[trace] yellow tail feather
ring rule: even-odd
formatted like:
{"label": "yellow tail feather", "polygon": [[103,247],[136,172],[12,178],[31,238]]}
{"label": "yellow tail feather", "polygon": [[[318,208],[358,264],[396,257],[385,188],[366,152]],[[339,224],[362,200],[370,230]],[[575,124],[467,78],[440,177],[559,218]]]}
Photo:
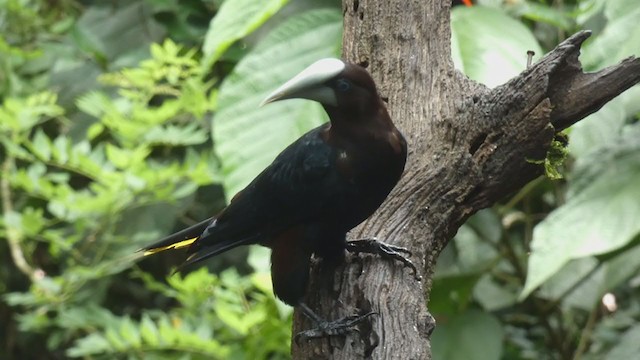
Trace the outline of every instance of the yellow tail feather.
{"label": "yellow tail feather", "polygon": [[150,249],[145,251],[142,256],[147,256],[155,254],[166,250],[175,249],[179,249],[190,246],[192,243],[196,241],[198,237],[194,237],[189,239],[177,242],[166,246],[155,248]]}

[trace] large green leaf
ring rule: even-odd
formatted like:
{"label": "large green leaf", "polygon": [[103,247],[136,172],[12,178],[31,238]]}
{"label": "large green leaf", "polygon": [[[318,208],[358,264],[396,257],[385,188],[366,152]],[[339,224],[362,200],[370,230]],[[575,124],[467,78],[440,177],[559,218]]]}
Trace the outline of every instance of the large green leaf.
{"label": "large green leaf", "polygon": [[532,50],[538,54],[542,54],[540,46],[529,29],[521,23],[507,15],[499,9],[479,6],[472,7],[455,7],[452,11],[452,55],[455,66],[472,79],[491,87],[503,84],[526,68],[528,50]]}
{"label": "large green leaf", "polygon": [[264,23],[284,5],[289,1],[287,0],[228,0],[223,3],[218,12],[211,22],[204,41],[203,50],[204,55],[203,65],[206,69],[210,68],[229,47],[236,41],[252,32]]}
{"label": "large green leaf", "polygon": [[599,111],[593,114],[572,126],[570,134],[569,151],[573,157],[580,158],[599,150],[603,147],[618,142],[620,138],[625,125],[634,114],[640,112],[640,86],[635,86],[602,107]]}
{"label": "large green leaf", "polygon": [[592,41],[585,44],[581,58],[582,62],[587,69],[606,66],[614,64],[631,55],[640,53],[640,28],[637,21],[640,17],[640,1],[618,0],[609,0],[604,3],[604,12],[607,22],[602,32],[595,37]]}
{"label": "large green leaf", "polygon": [[563,305],[582,309],[586,311],[590,311],[596,302],[600,300],[602,296],[603,283],[605,276],[604,266],[598,267],[599,263],[597,259],[591,256],[570,261],[566,264],[548,280],[541,287],[538,295],[553,301],[563,297]]}
{"label": "large green leaf", "polygon": [[628,244],[640,231],[640,171],[640,144],[637,140],[640,135],[640,126],[628,127],[624,136],[617,142],[588,157],[583,158],[576,164],[575,181],[571,183],[567,203],[554,211],[534,229],[534,233],[527,281],[521,297],[525,296],[552,276],[570,260],[611,252]]}
{"label": "large green leaf", "polygon": [[[637,25],[637,21],[640,16],[640,1],[610,0],[597,5],[603,7],[606,20],[606,24],[603,30],[589,42],[585,44],[582,50],[581,60],[587,70],[598,69],[618,62],[631,55],[640,53],[640,29]],[[608,103],[599,111],[573,126],[569,148],[572,156],[579,157],[586,155],[593,151],[598,151],[600,147],[618,141],[622,129],[626,121],[640,111],[640,86],[635,86],[620,96]]]}
{"label": "large green leaf", "polygon": [[636,237],[631,244],[610,254],[597,257],[585,257],[570,261],[541,286],[540,296],[553,300],[563,297],[563,306],[569,306],[587,311],[591,311],[596,304],[600,301],[605,293],[612,291],[621,284],[637,274],[640,267],[640,247],[638,243],[640,238]]}
{"label": "large green leaf", "polygon": [[313,127],[326,121],[326,116],[323,110],[318,104],[303,100],[290,100],[270,104],[262,109],[258,107],[259,102],[271,91],[311,63],[320,58],[338,55],[342,29],[340,11],[333,9],[320,9],[309,11],[291,18],[273,31],[250,53],[237,65],[233,72],[221,86],[218,101],[218,111],[214,118],[213,135],[217,152],[221,160],[224,178],[223,183],[227,195],[231,196],[248,184],[284,147]]}
{"label": "large green leaf", "polygon": [[440,321],[432,337],[432,345],[433,359],[460,360],[466,360],[470,359],[479,360],[496,360],[501,358],[503,347],[503,336],[504,332],[502,326],[498,320],[490,314],[474,310],[470,310],[445,321]]}
{"label": "large green leaf", "polygon": [[640,236],[638,236],[630,243],[628,248],[619,249],[613,257],[607,259],[604,268],[604,276],[603,280],[602,293],[613,289],[621,284],[628,279],[636,276],[640,269]]}
{"label": "large green leaf", "polygon": [[510,306],[517,302],[517,297],[520,289],[513,285],[505,284],[494,278],[489,273],[485,273],[477,282],[473,290],[473,298],[487,311],[496,311]]}
{"label": "large green leaf", "polygon": [[547,5],[543,3],[528,1],[523,1],[516,5],[516,14],[530,20],[551,25],[566,31],[571,31],[574,24],[569,12],[559,7]]}

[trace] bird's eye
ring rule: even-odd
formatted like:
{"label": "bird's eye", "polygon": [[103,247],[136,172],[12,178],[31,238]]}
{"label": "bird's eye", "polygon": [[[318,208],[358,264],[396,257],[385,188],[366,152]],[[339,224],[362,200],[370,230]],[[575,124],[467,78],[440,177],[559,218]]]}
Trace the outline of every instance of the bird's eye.
{"label": "bird's eye", "polygon": [[347,91],[351,88],[351,84],[348,80],[344,79],[338,79],[336,85],[337,90],[341,92],[345,92]]}

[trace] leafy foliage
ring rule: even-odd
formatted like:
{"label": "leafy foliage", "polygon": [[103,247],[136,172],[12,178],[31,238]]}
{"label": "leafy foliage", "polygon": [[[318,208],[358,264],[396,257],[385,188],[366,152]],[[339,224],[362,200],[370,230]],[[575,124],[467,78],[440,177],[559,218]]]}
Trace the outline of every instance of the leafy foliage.
{"label": "leafy foliage", "polygon": [[[635,127],[618,143],[601,148],[595,158],[579,159],[574,170],[575,179],[569,188],[566,203],[551,213],[535,229],[529,266],[530,272],[522,295],[525,296],[555,273],[570,260],[589,256],[609,253],[630,243],[640,231],[640,225],[636,220],[640,215],[640,190],[637,185],[640,181],[640,148],[637,141],[640,129]],[[569,241],[577,238],[581,241]]]}
{"label": "leafy foliage", "polygon": [[[242,276],[234,269],[215,275],[203,270],[161,281],[134,265],[139,257],[135,250],[195,217],[211,216],[225,201],[219,183],[222,179],[211,136],[211,117],[217,110],[218,87],[227,74],[212,74],[208,67],[217,61],[203,55],[201,48],[184,48],[169,38],[157,43],[162,33],[185,35],[199,30],[185,18],[172,21],[154,15],[176,8],[156,1],[90,6],[65,20],[66,28],[56,28],[59,45],[18,36],[20,26],[46,35],[55,22],[39,24],[38,11],[50,11],[46,1],[0,3],[4,15],[24,15],[36,25],[6,23],[11,37],[0,36],[1,50],[14,56],[2,63],[7,75],[0,108],[1,180],[2,214],[0,229],[3,262],[17,267],[2,267],[0,314],[3,320],[1,352],[15,358],[53,358],[66,357],[97,358],[287,358],[291,309],[284,309],[273,297],[265,267],[250,276]],[[256,29],[277,10],[273,8],[225,40],[207,45],[218,58],[237,40]],[[35,81],[23,67],[42,61],[53,66]],[[145,261],[139,265],[162,276],[170,271],[171,261],[157,264]],[[50,49],[55,55],[44,60],[40,47]],[[246,5],[261,9],[260,1],[245,1]],[[248,265],[240,263],[237,268],[247,271]],[[9,334],[22,333],[17,341]],[[63,15],[62,3],[55,14]],[[212,33],[209,38],[219,41]]]}
{"label": "leafy foliage", "polygon": [[245,0],[237,0],[235,1],[225,1],[221,7],[218,16],[214,17],[212,20],[203,45],[203,52],[204,54],[203,67],[208,68],[217,61],[232,43],[252,32],[278,11],[289,0],[269,0],[265,1]]}
{"label": "leafy foliage", "polygon": [[[637,346],[632,343],[640,322],[637,298],[637,273],[640,269],[637,219],[640,215],[640,194],[637,190],[639,161],[638,136],[638,86],[608,104],[600,111],[569,129],[569,158],[563,167],[556,166],[567,154],[558,151],[545,167],[558,170],[566,182],[539,179],[528,185],[511,199],[471,218],[459,231],[454,241],[440,256],[430,306],[441,326],[435,330],[433,350],[454,357],[476,357],[465,351],[498,342],[501,349],[490,358],[526,359],[530,358],[587,359],[620,358],[635,353]],[[640,53],[631,19],[640,9],[640,4],[624,1],[569,1],[551,6],[543,1],[503,2],[479,1],[492,9],[454,9],[454,34],[459,34],[457,47],[464,48],[463,38],[473,42],[474,52],[457,52],[461,58],[456,63],[473,78],[480,79],[479,74],[493,74],[494,63],[483,63],[478,52],[513,51],[514,58],[525,59],[524,38],[535,36],[543,47],[551,48],[565,36],[584,26],[595,29],[593,39],[584,46],[581,59],[587,68],[595,70],[617,62],[627,56]],[[492,313],[502,324],[502,331],[486,333],[481,346],[477,339],[449,330],[463,322],[473,327],[477,308]],[[487,20],[505,13],[522,20],[525,26],[514,26],[508,31]],[[457,335],[454,346],[449,342]],[[475,67],[465,66],[472,61]]]}
{"label": "leafy foliage", "polygon": [[47,77],[46,72],[48,64],[43,55],[46,48],[59,39],[68,31],[74,22],[78,13],[72,1],[60,1],[56,6],[49,2],[36,0],[24,0],[20,1],[7,1],[0,5],[0,16],[3,20],[0,25],[0,98],[11,96],[25,96],[45,89]]}
{"label": "leafy foliage", "polygon": [[148,311],[142,313],[139,322],[127,316],[116,316],[101,309],[88,309],[98,314],[70,314],[81,323],[84,317],[101,318],[100,322],[95,324],[92,332],[77,341],[74,346],[67,350],[67,355],[72,358],[81,357],[111,358],[115,355],[126,355],[130,358],[166,358],[169,353],[184,358],[202,359],[287,358],[288,348],[281,345],[290,342],[290,332],[282,324],[291,313],[280,313],[269,288],[265,288],[255,283],[261,281],[258,273],[252,277],[241,277],[233,270],[224,271],[220,276],[213,275],[203,268],[184,277],[178,276],[170,277],[168,285],[158,282],[145,273],[139,273],[147,286],[178,302],[180,307],[168,312]]}
{"label": "leafy foliage", "polygon": [[[267,92],[317,58],[340,54],[341,18],[339,3],[247,0],[222,1],[137,0],[124,2],[94,2],[22,0],[0,2],[0,193],[2,209],[0,240],[0,353],[11,358],[277,359],[289,357],[291,309],[274,299],[270,286],[268,252],[258,248],[220,258],[209,266],[226,271],[198,271],[166,277],[181,256],[140,261],[134,250],[162,235],[212,215],[286,145],[308,129],[325,121],[324,113],[314,103],[290,101],[257,110],[258,102]],[[524,359],[537,358],[626,359],[637,353],[640,306],[638,299],[639,244],[638,139],[639,90],[635,87],[569,130],[569,159],[559,167],[563,153],[548,166],[566,179],[559,183],[539,178],[510,199],[469,219],[439,259],[430,305],[439,325],[433,337],[434,356],[444,358]],[[473,8],[456,7],[452,13],[454,63],[473,79],[495,87],[525,68],[527,49],[541,55],[578,28],[592,28],[595,36],[583,48],[582,61],[592,71],[639,52],[637,24],[640,3],[624,0],[507,1],[478,0]],[[616,307],[602,307],[605,299],[618,299]]]}
{"label": "leafy foliage", "polygon": [[[150,212],[167,211],[165,204],[175,204],[184,201],[196,191],[199,186],[210,184],[217,176],[211,151],[189,149],[184,146],[204,143],[208,138],[205,123],[196,121],[213,103],[204,96],[185,98],[185,94],[205,92],[206,85],[183,63],[178,71],[172,62],[176,55],[177,46],[168,40],[164,46],[154,49],[154,58],[146,62],[138,72],[128,71],[107,75],[104,79],[129,85],[120,98],[112,98],[101,92],[90,93],[78,99],[78,107],[97,120],[88,128],[86,140],[75,142],[64,133],[64,109],[57,105],[55,95],[47,92],[24,98],[7,98],[0,109],[2,124],[0,139],[5,151],[2,197],[13,203],[5,203],[2,229],[12,241],[13,251],[23,251],[29,264],[36,259],[28,256],[44,246],[49,254],[42,268],[23,268],[33,281],[29,293],[10,293],[6,298],[9,304],[38,310],[20,316],[20,327],[25,331],[47,331],[52,333],[47,346],[56,346],[65,340],[63,317],[72,306],[96,308],[108,295],[104,293],[115,279],[111,277],[131,265],[133,258],[124,255],[134,252],[141,242],[160,235],[161,229],[127,229],[123,216],[129,214],[129,221],[143,218],[134,214],[137,207]],[[150,97],[169,88],[175,97],[156,107],[147,106]],[[154,151],[174,152],[181,148],[186,151],[170,157],[154,155]],[[187,53],[184,60],[188,63],[193,54]],[[91,282],[93,290],[85,287]]]}

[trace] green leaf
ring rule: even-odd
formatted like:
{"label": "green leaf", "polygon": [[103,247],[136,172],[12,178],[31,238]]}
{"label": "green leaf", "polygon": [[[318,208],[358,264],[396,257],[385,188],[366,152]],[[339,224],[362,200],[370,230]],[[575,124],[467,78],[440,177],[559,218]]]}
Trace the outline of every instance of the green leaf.
{"label": "green leaf", "polygon": [[38,156],[40,160],[45,161],[49,161],[51,158],[51,149],[52,145],[51,141],[48,136],[46,136],[41,128],[38,128],[34,136],[31,144],[30,149],[34,154]]}
{"label": "green leaf", "polygon": [[[607,2],[601,1],[596,5],[600,7],[604,6],[604,12],[607,22],[603,30],[583,46],[581,60],[586,69],[595,69],[616,63],[631,55],[640,53],[640,29],[637,25],[637,20],[640,15],[640,1],[612,0]],[[640,104],[637,100],[640,95],[640,86],[635,86],[605,105],[601,110],[582,121],[572,126],[569,148],[572,154],[579,157],[598,150],[601,146],[616,142],[625,123],[640,111]]]}
{"label": "green leaf", "polygon": [[566,264],[548,280],[542,285],[539,295],[552,301],[564,296],[563,305],[575,307],[589,312],[597,302],[601,299],[604,276],[604,271],[602,271],[602,267],[598,268],[598,261],[593,257],[586,257],[570,261]]}
{"label": "green leaf", "polygon": [[236,304],[231,304],[221,301],[217,301],[214,307],[215,313],[224,324],[230,328],[236,331],[242,335],[247,335],[248,329],[249,331],[248,325],[244,323],[243,319],[237,310]]}
{"label": "green leaf", "polygon": [[159,333],[158,329],[156,325],[146,313],[144,313],[140,325],[140,334],[144,342],[152,346],[157,346],[160,344]]}
{"label": "green leaf", "polygon": [[120,352],[126,351],[128,347],[127,339],[120,336],[115,328],[107,328],[105,332],[105,337],[111,346],[116,350]]}
{"label": "green leaf", "polygon": [[483,210],[469,219],[469,222],[463,225],[458,231],[454,239],[454,246],[449,250],[445,250],[453,260],[452,266],[446,266],[447,262],[438,262],[437,268],[438,274],[466,274],[483,272],[494,264],[497,257],[499,257],[495,247],[492,243],[496,243],[500,239],[501,227],[499,220],[491,210]]}
{"label": "green leaf", "polygon": [[143,140],[147,143],[154,145],[167,145],[176,146],[181,145],[183,146],[200,144],[204,142],[208,139],[207,133],[204,129],[200,128],[198,124],[194,123],[190,123],[182,126],[169,125],[163,126],[156,126],[152,128],[143,136]]}
{"label": "green leaf", "polygon": [[637,160],[637,153],[640,149],[640,145],[637,141],[638,136],[640,136],[640,122],[622,127],[618,137],[614,138],[607,144],[603,144],[597,148],[597,151],[593,151],[585,156],[580,156],[576,161],[572,172],[569,177],[570,181],[569,185],[570,197],[581,192],[592,184],[593,179],[603,174],[611,173],[610,176],[614,176],[621,166],[627,165],[620,162],[630,162],[631,166],[635,164]]}
{"label": "green leaf", "polygon": [[66,355],[73,358],[80,357],[84,357],[95,354],[99,354],[107,351],[111,349],[111,346],[108,340],[101,334],[94,333],[87,336],[76,341],[74,345],[66,351]]}
{"label": "green leaf", "polygon": [[170,321],[167,317],[161,317],[159,321],[159,326],[158,326],[160,338],[161,342],[171,344],[177,343],[181,336],[181,332],[174,328]]}
{"label": "green leaf", "polygon": [[465,224],[473,229],[481,241],[493,243],[498,243],[502,235],[503,227],[500,218],[493,209],[484,209],[479,211],[470,218],[468,220]]}
{"label": "green leaf", "polygon": [[629,248],[620,249],[618,254],[605,262],[604,270],[605,274],[603,281],[603,292],[608,291],[618,286],[628,279],[636,275],[640,269],[640,236],[637,236],[631,244]]}
{"label": "green leaf", "polygon": [[36,125],[53,117],[61,116],[64,112],[64,109],[57,105],[57,95],[51,92],[44,92],[33,94],[26,98],[6,98],[0,105],[0,129],[5,129],[15,131],[28,131]]}
{"label": "green leaf", "polygon": [[638,20],[640,17],[640,2],[636,1],[622,0],[607,0],[604,5],[604,14],[607,20],[605,28],[591,41],[586,43],[582,50],[581,61],[584,67],[589,70],[615,64],[621,60],[631,55],[640,53],[640,27],[638,27]]}
{"label": "green leaf", "polygon": [[457,6],[452,11],[452,55],[455,66],[472,79],[491,87],[502,84],[518,74],[526,68],[527,58],[527,51],[531,50],[539,55],[543,54],[540,46],[531,32],[525,25],[507,15],[499,9],[479,6],[467,7]]}
{"label": "green leaf", "polygon": [[131,153],[126,150],[116,146],[110,143],[107,143],[106,148],[106,153],[108,160],[112,163],[117,167],[123,169],[128,167],[131,162]]}
{"label": "green leaf", "polygon": [[332,9],[322,9],[309,11],[291,18],[274,30],[250,53],[237,66],[221,87],[218,100],[218,111],[214,119],[213,134],[216,150],[221,160],[224,177],[223,183],[227,196],[231,196],[248,184],[282,149],[310,129],[326,121],[326,115],[318,103],[302,100],[289,100],[258,108],[258,104],[267,94],[306,66],[320,58],[337,55],[342,31],[342,17],[340,11]]}
{"label": "green leaf", "polygon": [[620,340],[609,352],[604,358],[608,360],[626,360],[636,358],[640,352],[640,326],[637,325],[626,331]]}
{"label": "green leaf", "polygon": [[71,146],[70,142],[68,138],[64,136],[58,136],[53,142],[53,147],[52,147],[54,159],[60,164],[67,164],[69,154],[71,150]]}
{"label": "green leaf", "polygon": [[476,301],[487,311],[495,311],[516,304],[518,293],[520,289],[515,287],[500,283],[494,280],[491,275],[485,273],[476,284],[473,290],[473,294]]}
{"label": "green leaf", "polygon": [[105,128],[103,124],[101,123],[93,123],[87,130],[87,137],[89,140],[93,140],[103,132]]}
{"label": "green leaf", "polygon": [[574,23],[569,15],[565,12],[556,7],[554,7],[540,3],[528,1],[521,3],[521,7],[517,10],[517,14],[525,18],[533,21],[546,23],[567,31],[572,30]]}
{"label": "green leaf", "polygon": [[43,209],[39,208],[27,207],[22,210],[22,216],[21,223],[22,229],[27,236],[34,236],[38,235],[45,225],[45,220],[43,216]]}
{"label": "green leaf", "polygon": [[232,44],[239,39],[251,33],[260,26],[289,1],[287,0],[228,0],[224,2],[211,22],[205,38],[203,48],[204,58],[202,62],[205,69],[209,69]]}
{"label": "green leaf", "polygon": [[582,26],[586,27],[595,18],[600,17],[601,13],[604,6],[609,0],[582,0],[578,2],[576,21]]}
{"label": "green leaf", "polygon": [[576,165],[575,181],[571,183],[567,202],[555,210],[534,229],[531,254],[528,267],[528,276],[521,297],[525,297],[559,270],[572,259],[608,253],[626,245],[640,232],[640,186],[640,144],[636,141],[640,135],[640,126],[635,126],[618,142],[589,157],[582,159]]}
{"label": "green leaf", "polygon": [[603,146],[607,146],[613,143],[617,143],[622,133],[624,126],[631,117],[640,111],[640,86],[634,86],[602,107],[599,111],[589,116],[571,127],[569,146],[568,147],[571,155],[578,158],[600,150]]}
{"label": "green leaf", "polygon": [[467,307],[472,298],[473,290],[479,278],[479,274],[466,274],[443,276],[439,276],[433,280],[433,290],[430,297],[429,306],[430,310],[439,315],[447,315],[452,316],[459,313]]}
{"label": "green leaf", "polygon": [[120,336],[124,339],[126,339],[129,345],[135,348],[141,347],[142,343],[142,338],[137,326],[129,317],[124,317],[120,323],[119,332]]}
{"label": "green leaf", "polygon": [[433,359],[460,360],[466,360],[470,359],[479,360],[500,360],[503,349],[503,337],[504,331],[501,324],[495,317],[490,314],[474,310],[470,310],[463,313],[443,321],[439,321],[438,325],[435,330],[432,337],[432,343]]}
{"label": "green leaf", "polygon": [[604,294],[611,291],[636,274],[640,268],[640,248],[638,244],[640,237],[636,237],[635,242],[610,254],[603,255],[597,258],[588,257],[572,260],[546,282],[542,285],[540,295],[547,298],[554,300],[566,294],[562,306],[569,306],[581,309],[585,311],[591,311]]}

